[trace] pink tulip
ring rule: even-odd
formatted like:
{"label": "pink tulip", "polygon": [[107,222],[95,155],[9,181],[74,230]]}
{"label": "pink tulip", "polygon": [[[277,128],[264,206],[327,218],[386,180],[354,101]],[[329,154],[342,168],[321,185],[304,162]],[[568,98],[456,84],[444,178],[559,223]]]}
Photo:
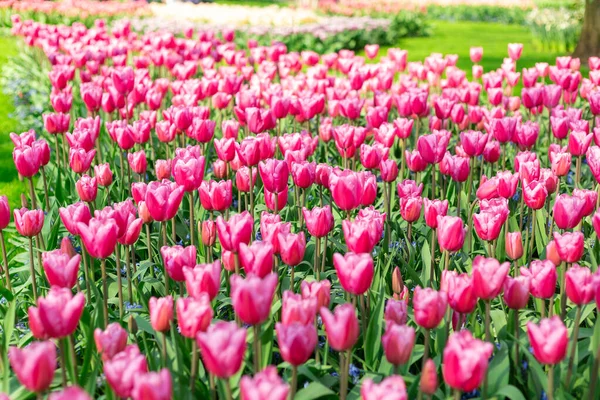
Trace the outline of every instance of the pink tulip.
{"label": "pink tulip", "polygon": [[209,211],[214,211],[214,210],[222,212],[229,208],[232,202],[232,182],[231,180],[216,182],[211,180],[209,181],[202,181],[199,188],[200,201],[203,207],[204,208]]}
{"label": "pink tulip", "polygon": [[28,178],[33,176],[37,174],[41,165],[40,153],[34,147],[28,146],[24,146],[20,147],[16,147],[13,151],[13,159],[16,168],[19,174],[24,177]]}
{"label": "pink tulip", "polygon": [[241,243],[249,243],[251,238],[253,221],[252,217],[248,211],[245,211],[240,214],[234,214],[226,222],[221,216],[217,217],[216,223],[219,240],[223,249],[237,253]]}
{"label": "pink tulip", "polygon": [[338,173],[332,173],[329,179],[329,186],[335,204],[342,210],[347,211],[357,208],[361,204],[362,190],[362,186],[359,180],[358,174],[348,170],[345,170]]}
{"label": "pink tulip", "polygon": [[450,216],[437,216],[437,233],[438,243],[441,249],[446,251],[453,252],[460,250],[463,245],[465,237],[465,231],[464,224],[461,218]]}
{"label": "pink tulip", "polygon": [[177,299],[176,305],[177,319],[178,324],[181,335],[188,338],[195,339],[199,332],[205,332],[210,324],[213,316],[213,311],[208,294],[201,294],[198,299],[189,297],[190,298],[185,298],[181,297]]}
{"label": "pink tulip", "polygon": [[324,207],[315,207],[311,210],[307,210],[304,206],[302,210],[308,231],[313,236],[320,238],[326,236],[332,230],[334,223],[334,219],[329,205],[325,205]]}
{"label": "pink tulip", "polygon": [[150,182],[147,187],[144,200],[153,219],[160,222],[166,221],[172,219],[175,215],[181,203],[184,193],[184,188],[175,183],[164,180]]}
{"label": "pink tulip", "polygon": [[50,285],[67,288],[73,288],[76,282],[80,264],[80,255],[72,256],[65,253],[60,249],[49,252],[42,253],[42,265],[47,278]]}
{"label": "pink tulip", "polygon": [[184,247],[177,245],[171,247],[167,246],[163,246],[160,250],[162,256],[165,269],[169,275],[173,280],[181,282],[185,280],[185,277],[183,271],[185,267],[194,268],[196,261],[196,247],[192,245],[184,248]]}
{"label": "pink tulip", "polygon": [[503,289],[504,283],[510,269],[510,263],[506,262],[501,264],[494,258],[487,258],[480,256],[476,256],[473,262],[473,266],[472,273],[475,292],[476,296],[485,300],[491,300],[499,295]]}
{"label": "pink tulip", "polygon": [[288,397],[289,389],[289,385],[282,380],[278,375],[276,367],[272,366],[269,366],[258,373],[252,378],[248,376],[243,376],[240,381],[240,386],[241,400],[262,400],[266,399],[273,400],[286,400]]}
{"label": "pink tulip", "polygon": [[439,199],[430,200],[424,197],[424,216],[426,224],[431,228],[434,229],[438,228],[437,221],[437,216],[446,216],[448,209],[448,200],[437,200]]}
{"label": "pink tulip", "polygon": [[219,378],[225,379],[229,378],[237,373],[241,367],[246,349],[246,330],[242,328],[238,328],[236,322],[228,322],[220,321],[210,326],[206,332],[198,333],[196,339],[200,348],[203,361],[206,368],[210,373]]}
{"label": "pink tulip", "polygon": [[96,178],[93,178],[84,173],[76,183],[76,189],[80,199],[85,202],[91,203],[95,201],[97,194],[98,187]]}
{"label": "pink tulip", "polygon": [[530,276],[522,275],[515,278],[508,276],[504,282],[504,295],[503,297],[505,302],[509,308],[517,310],[525,308],[529,300],[530,284],[531,280]]}
{"label": "pink tulip", "polygon": [[172,400],[172,389],[171,376],[168,368],[164,368],[158,372],[149,372],[136,376],[134,380],[134,385],[131,396],[133,400]]}
{"label": "pink tulip", "polygon": [[567,194],[561,194],[556,198],[553,210],[554,221],[560,229],[571,229],[577,226],[581,220],[582,216],[581,211],[584,207],[586,201],[576,196],[571,196]]}
{"label": "pink tulip", "polygon": [[361,387],[360,393],[363,400],[407,400],[408,396],[406,390],[406,386],[402,377],[398,375],[393,375],[382,380],[382,382],[378,384],[374,383],[370,378],[365,379]]}
{"label": "pink tulip", "polygon": [[278,279],[277,273],[269,273],[264,278],[254,275],[250,275],[245,279],[238,275],[232,275],[230,279],[231,283],[231,299],[235,313],[245,323],[252,325],[258,325],[265,321],[269,316]]}
{"label": "pink tulip", "polygon": [[340,352],[351,349],[357,341],[360,331],[358,319],[356,315],[356,310],[352,304],[346,303],[336,307],[333,313],[323,306],[320,310],[320,314],[323,321],[329,342],[333,349]]}
{"label": "pink tulip", "polygon": [[569,299],[578,306],[582,306],[592,301],[594,297],[594,284],[595,286],[594,276],[589,268],[580,266],[576,264],[574,264],[567,270],[565,275],[566,285],[566,294]]}
{"label": "pink tulip", "polygon": [[172,296],[160,297],[162,298],[151,297],[149,301],[149,307],[150,319],[153,329],[159,332],[164,332],[169,330],[171,322],[173,318],[173,300]]}
{"label": "pink tulip", "polygon": [[87,251],[92,257],[102,259],[106,258],[113,253],[117,242],[118,227],[114,219],[105,219],[91,218],[87,224],[83,222],[77,222],[77,228],[78,232]]}
{"label": "pink tulip", "polygon": [[314,350],[317,343],[317,334],[315,325],[311,323],[305,325],[298,322],[288,324],[276,323],[276,333],[281,356],[287,362],[294,366],[298,366],[304,364],[310,357]]}
{"label": "pink tulip", "polygon": [[44,212],[38,209],[34,210],[29,210],[25,208],[13,210],[15,227],[20,234],[27,237],[31,237],[35,236],[41,232],[43,226],[44,220]]}
{"label": "pink tulip", "polygon": [[450,139],[450,134],[446,131],[435,131],[431,134],[423,135],[419,137],[417,144],[417,148],[424,161],[430,164],[436,164],[442,161]]}
{"label": "pink tulip", "polygon": [[205,158],[201,156],[196,157],[192,156],[182,158],[175,158],[172,165],[172,174],[175,180],[175,182],[187,192],[192,192],[197,189],[201,185],[204,173],[205,163]]}
{"label": "pink tulip", "polygon": [[313,297],[317,299],[317,309],[320,309],[322,307],[328,307],[330,302],[330,297],[331,283],[327,280],[308,282],[304,280],[301,283],[301,289],[302,297],[305,299]]}
{"label": "pink tulip", "polygon": [[1,196],[0,197],[0,230],[4,230],[8,225],[10,222],[10,207],[9,205],[7,196],[3,195]]}
{"label": "pink tulip", "polygon": [[[73,297],[71,290],[67,288],[61,288],[54,286],[50,290],[46,296],[38,299],[37,313],[44,331],[50,338],[63,338],[73,333],[77,327],[80,318],[83,311],[85,300],[83,293],[79,293]],[[36,308],[30,306],[30,310]]]}
{"label": "pink tulip", "polygon": [[88,171],[95,156],[96,150],[87,151],[82,148],[71,148],[69,154],[69,164],[71,168],[75,173],[82,174]]}
{"label": "pink tulip", "polygon": [[107,187],[111,185],[113,181],[113,174],[108,163],[105,163],[94,166],[94,174],[98,183],[98,185],[103,187]]}
{"label": "pink tulip", "polygon": [[556,266],[550,260],[533,260],[529,268],[521,267],[520,269],[521,275],[531,278],[530,287],[530,292],[534,297],[546,299],[551,298],[554,294],[556,286],[557,276]]}
{"label": "pink tulip", "polygon": [[201,230],[201,236],[203,245],[209,247],[213,246],[216,240],[216,223],[211,220],[202,221]]}
{"label": "pink tulip", "polygon": [[285,291],[283,294],[281,314],[281,322],[286,325],[288,325],[294,322],[298,322],[304,324],[308,324],[313,322],[315,318],[317,310],[317,297],[312,296],[304,297],[298,294],[296,294],[290,291]]}
{"label": "pink tulip", "polygon": [[562,235],[557,232],[554,232],[554,240],[558,254],[561,260],[567,263],[574,263],[580,260],[583,254],[584,248],[584,235],[580,232],[568,232]]}
{"label": "pink tulip", "polygon": [[32,392],[41,393],[47,390],[52,383],[57,364],[56,355],[56,345],[50,341],[35,342],[22,349],[14,347],[10,347],[8,351],[8,358],[13,369],[20,383]]}
{"label": "pink tulip", "polygon": [[438,326],[442,319],[443,319],[447,309],[448,300],[446,292],[440,291],[439,292],[433,289],[416,287],[414,293],[413,302],[415,323],[420,326],[426,329],[432,329]]}
{"label": "pink tulip", "polygon": [[464,330],[453,334],[449,338],[443,353],[443,363],[442,368],[444,380],[452,388],[466,392],[469,392],[477,388],[483,380],[486,374],[488,366],[488,361],[493,352],[493,345],[474,338],[469,330]]}
{"label": "pink tulip", "polygon": [[127,398],[131,396],[136,378],[142,374],[148,372],[147,362],[145,356],[141,354],[137,345],[128,345],[124,350],[118,353],[109,360],[104,361],[104,374],[109,385],[118,397]]}
{"label": "pink tulip", "polygon": [[517,260],[521,258],[523,254],[523,249],[522,236],[521,232],[508,232],[505,237],[505,249],[507,256],[513,260]]}
{"label": "pink tulip", "polygon": [[389,363],[395,366],[406,364],[408,363],[414,346],[415,338],[415,332],[414,328],[404,325],[397,324],[392,322],[386,322],[386,327],[385,332],[382,337],[382,344],[385,356]]}
{"label": "pink tulip", "polygon": [[121,327],[118,323],[110,323],[103,332],[100,328],[96,328],[94,332],[94,340],[98,351],[102,356],[102,360],[106,361],[111,359],[126,348],[128,335],[127,331]]}
{"label": "pink tulip", "polygon": [[437,369],[435,363],[433,359],[427,359],[421,372],[420,383],[420,391],[431,396],[437,391],[438,385],[438,380]]}
{"label": "pink tulip", "polygon": [[441,290],[445,290],[448,295],[448,303],[453,310],[461,314],[468,314],[474,311],[478,298],[476,292],[473,278],[466,273],[458,274],[454,271],[443,271],[442,276]]}
{"label": "pink tulip", "polygon": [[349,293],[357,295],[365,293],[371,285],[373,278],[374,271],[373,260],[370,254],[366,253],[360,254],[349,252],[343,256],[336,252],[333,257],[334,265],[342,286]]}
{"label": "pink tulip", "polygon": [[190,296],[196,299],[200,299],[203,293],[207,294],[211,301],[215,298],[219,291],[221,284],[221,262],[217,260],[209,264],[198,264],[193,268],[185,267],[183,271],[186,283],[187,292],[188,292]]}
{"label": "pink tulip", "polygon": [[[49,395],[48,400],[92,400],[89,394],[84,390],[76,386],[70,386],[58,392],[54,392]],[[7,396],[7,400],[9,400]]]}
{"label": "pink tulip", "polygon": [[277,246],[283,263],[290,266],[295,266],[302,262],[306,248],[306,241],[304,233],[303,231],[298,234],[280,232],[277,236],[278,246]]}
{"label": "pink tulip", "polygon": [[239,257],[241,265],[247,275],[254,274],[260,278],[264,278],[267,275],[273,272],[273,247],[270,243],[263,241],[256,241],[249,246],[244,243],[241,243],[239,249]]}
{"label": "pink tulip", "polygon": [[497,213],[484,211],[482,212],[473,214],[473,225],[478,236],[485,241],[492,241],[497,239],[504,224],[508,216],[509,208],[505,208],[501,212]]}
{"label": "pink tulip", "polygon": [[561,362],[565,358],[568,344],[568,335],[567,328],[561,320],[559,316],[554,316],[550,318],[542,319],[538,325],[531,321],[527,323],[527,332],[530,343],[533,349],[533,353],[535,357],[540,363],[553,365]]}

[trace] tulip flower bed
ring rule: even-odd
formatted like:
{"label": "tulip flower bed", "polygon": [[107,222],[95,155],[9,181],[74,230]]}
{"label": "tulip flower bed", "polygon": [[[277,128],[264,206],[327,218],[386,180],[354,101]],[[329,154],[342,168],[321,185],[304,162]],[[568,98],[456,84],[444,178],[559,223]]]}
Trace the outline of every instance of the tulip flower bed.
{"label": "tulip flower bed", "polygon": [[62,24],[70,25],[75,22],[80,22],[89,27],[93,26],[94,21],[99,18],[112,19],[127,16],[137,16],[148,15],[150,11],[145,1],[136,1],[126,2],[109,0],[109,1],[78,0],[60,1],[43,1],[29,0],[25,1],[3,0],[0,3],[0,27],[10,27],[11,23],[10,16],[16,13],[20,14],[24,18],[57,25]]}
{"label": "tulip flower bed", "polygon": [[[312,51],[290,52],[283,44],[236,46],[234,31],[132,34],[129,24],[57,27],[15,18],[13,29],[49,66],[51,112],[43,115],[43,130],[11,135],[15,168],[29,187],[19,207],[0,198],[0,241],[2,245],[2,390],[12,398],[85,399],[336,399],[481,398],[536,399],[598,398],[600,278],[597,269],[600,216],[596,187],[600,176],[600,127],[599,58],[589,59],[590,76],[583,79],[579,60],[559,56],[555,64],[519,69],[523,45],[508,44],[508,56],[497,70],[482,72],[483,48],[471,48],[472,82],[456,67],[457,57],[433,54],[421,62],[407,62],[407,51],[392,48],[374,64],[348,50],[322,55]],[[365,47],[367,59],[378,58],[378,45]],[[9,233],[12,251],[5,252],[5,233]]]}

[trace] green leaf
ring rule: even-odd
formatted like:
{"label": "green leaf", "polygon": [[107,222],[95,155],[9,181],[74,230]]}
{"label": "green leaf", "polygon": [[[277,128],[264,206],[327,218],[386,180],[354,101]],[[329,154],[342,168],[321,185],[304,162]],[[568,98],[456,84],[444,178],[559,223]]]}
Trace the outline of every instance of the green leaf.
{"label": "green leaf", "polygon": [[299,391],[294,398],[296,400],[306,400],[317,399],[327,397],[335,396],[335,393],[330,389],[318,382],[311,382],[307,387]]}
{"label": "green leaf", "polygon": [[491,310],[491,317],[498,339],[501,340],[505,339],[506,335],[506,327],[507,323],[505,311],[501,310]]}
{"label": "green leaf", "polygon": [[370,321],[368,326],[364,342],[365,357],[365,361],[367,365],[367,368],[373,371],[377,370],[377,362],[380,358],[378,355],[381,343],[381,334],[383,322],[384,303],[385,301],[384,288],[382,284],[379,296],[379,298],[374,311],[370,316]]}
{"label": "green leaf", "polygon": [[545,247],[548,242],[548,239],[546,233],[546,228],[548,217],[545,210],[544,209],[536,211],[536,215],[537,221],[536,221],[535,244],[537,251],[538,255],[541,255],[545,251]]}
{"label": "green leaf", "polygon": [[494,356],[490,364],[488,372],[489,393],[494,393],[501,388],[509,384],[510,368],[507,344],[501,341],[501,346]]}
{"label": "green leaf", "polygon": [[427,287],[430,287],[430,272],[433,267],[431,257],[431,251],[427,240],[425,240],[422,245],[421,252],[421,257],[423,268],[421,276],[421,281],[425,283]]}
{"label": "green leaf", "polygon": [[519,389],[514,386],[510,385],[506,385],[499,390],[495,393],[495,396],[499,397],[503,397],[503,395],[506,399],[513,400],[526,400],[525,398]]}

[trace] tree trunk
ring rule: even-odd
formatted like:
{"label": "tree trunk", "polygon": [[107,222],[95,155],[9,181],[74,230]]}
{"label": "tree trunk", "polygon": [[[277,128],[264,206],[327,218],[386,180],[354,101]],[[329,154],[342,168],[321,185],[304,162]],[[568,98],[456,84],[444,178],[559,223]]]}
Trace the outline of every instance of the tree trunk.
{"label": "tree trunk", "polygon": [[585,0],[585,8],[583,25],[579,41],[575,50],[573,56],[581,59],[582,63],[586,62],[589,57],[594,56],[600,56],[600,0]]}

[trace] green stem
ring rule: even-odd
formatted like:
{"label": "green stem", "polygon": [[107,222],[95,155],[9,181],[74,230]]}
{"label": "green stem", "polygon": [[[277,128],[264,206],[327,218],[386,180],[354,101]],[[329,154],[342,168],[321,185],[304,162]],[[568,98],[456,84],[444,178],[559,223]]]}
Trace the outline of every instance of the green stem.
{"label": "green stem", "polygon": [[[120,247],[117,243],[116,250],[116,266],[117,284],[118,288],[119,310],[119,315],[122,320],[123,317],[123,311],[124,307],[123,300],[122,286],[121,267]],[[130,282],[129,265],[127,265],[127,277],[128,283]]]}
{"label": "green stem", "polygon": [[32,205],[32,209],[36,209],[37,207],[37,201],[36,199],[34,186],[33,179],[32,177],[29,177],[29,182],[30,194]]}
{"label": "green stem", "polygon": [[32,289],[34,301],[37,305],[38,294],[37,293],[37,288],[36,277],[34,260],[33,251],[33,241],[32,237],[29,237],[29,255],[30,271],[32,282]]}
{"label": "green stem", "polygon": [[130,303],[133,303],[133,295],[132,284],[130,256],[129,248],[127,246],[126,249],[126,277],[128,285],[128,298]]}
{"label": "green stem", "polygon": [[561,264],[565,267],[563,271],[561,271],[561,316],[561,320],[565,321],[564,320],[566,315],[566,287],[565,279],[566,273],[569,267],[569,264],[565,264],[563,263]]}
{"label": "green stem", "polygon": [[436,230],[432,228],[431,235],[430,245],[431,249],[430,268],[430,278],[429,287],[433,288],[433,283],[435,279],[435,265],[436,267],[435,260],[435,242]]}
{"label": "green stem", "polygon": [[166,333],[162,332],[160,334],[162,341],[162,346],[161,351],[163,366],[165,369],[167,366],[167,348]]}
{"label": "green stem", "polygon": [[90,285],[91,280],[90,271],[88,263],[88,260],[84,244],[82,242],[81,246],[81,250],[82,252],[81,256],[83,260],[84,266],[84,272],[86,283],[86,290],[87,300],[88,304],[92,304],[91,295],[91,283]]}
{"label": "green stem", "polygon": [[553,400],[554,398],[554,365],[550,364],[549,366],[548,364],[548,379],[547,392],[546,392],[548,400]]}
{"label": "green stem", "polygon": [[102,291],[103,297],[103,303],[104,329],[108,324],[108,319],[109,321],[108,312],[108,287],[106,269],[106,259],[101,259],[101,271],[102,275],[103,293]]}
{"label": "green stem", "polygon": [[226,392],[226,399],[229,400],[233,400],[232,391],[230,382],[229,378],[227,378],[224,380]]}
{"label": "green stem", "polygon": [[69,336],[70,351],[71,367],[74,381],[73,384],[77,384],[77,366],[76,357],[75,346],[74,333]]}
{"label": "green stem", "polygon": [[195,386],[195,382],[197,374],[199,358],[197,343],[195,338],[192,338],[192,358],[191,363],[190,386],[190,390],[193,394]]}
{"label": "green stem", "polygon": [[189,193],[189,203],[190,211],[189,209],[190,223],[189,221],[190,236],[191,244],[195,246],[195,238],[194,233],[195,229],[194,220],[194,195],[193,191]]}
{"label": "green stem", "polygon": [[7,289],[12,293],[12,287],[10,279],[9,264],[8,264],[6,248],[3,232],[4,231],[0,230],[0,243],[2,248],[3,264],[4,273],[5,273]]}
{"label": "green stem", "polygon": [[296,393],[297,389],[298,373],[297,366],[293,365],[292,368],[292,380],[289,395],[289,399],[292,400],[295,398]]}
{"label": "green stem", "polygon": [[63,388],[67,388],[67,361],[65,348],[63,339],[57,339],[57,340],[59,347],[60,358],[61,368],[61,372],[62,384]]}
{"label": "green stem", "polygon": [[261,371],[261,351],[260,334],[261,328],[260,324],[255,324],[257,325],[253,325],[254,341],[253,339],[254,355],[254,364],[255,374]]}
{"label": "green stem", "polygon": [[566,385],[567,389],[569,388],[571,379],[573,372],[574,361],[576,353],[579,333],[579,328],[582,311],[582,307],[578,305],[576,317],[574,323],[574,327],[571,346],[571,353],[569,357],[568,369],[567,370]]}

